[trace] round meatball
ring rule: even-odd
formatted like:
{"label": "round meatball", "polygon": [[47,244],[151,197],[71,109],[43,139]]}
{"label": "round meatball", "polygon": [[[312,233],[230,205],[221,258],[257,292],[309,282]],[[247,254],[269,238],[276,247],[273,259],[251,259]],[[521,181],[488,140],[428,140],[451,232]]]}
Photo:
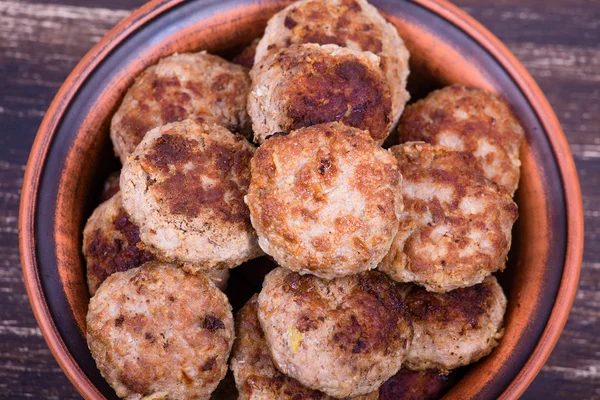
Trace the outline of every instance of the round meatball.
{"label": "round meatball", "polygon": [[433,293],[417,287],[409,293],[406,299],[408,312],[414,328],[414,335],[405,366],[410,369],[421,370],[432,368],[444,371],[470,364],[489,354],[498,343],[503,334],[503,319],[506,309],[507,300],[495,277],[489,276],[480,284],[467,288],[459,289],[446,293]]}
{"label": "round meatball", "polygon": [[100,372],[121,398],[130,399],[139,399],[143,397],[179,399],[207,399],[227,372],[227,362],[234,339],[234,328],[232,312],[226,296],[203,275],[191,275],[174,266],[155,262],[123,272],[115,273],[106,280],[90,302],[87,318],[87,342]]}
{"label": "round meatball", "polygon": [[400,219],[399,230],[389,251],[378,268],[399,282],[413,282],[423,286],[429,291],[444,292],[477,284],[493,272],[503,269],[511,243],[511,228],[518,215],[517,207],[508,193],[500,189],[476,168],[472,156],[466,153],[452,151],[440,146],[433,146],[420,142],[411,142],[391,148],[399,162],[403,180],[401,192],[404,200],[404,211]]}
{"label": "round meatball", "polygon": [[279,267],[267,275],[258,298],[258,317],[274,362],[279,370],[307,387],[321,391],[333,397],[364,395],[378,389],[384,382],[399,370],[407,354],[412,337],[412,329],[404,314],[404,304],[396,285],[383,274],[373,271],[333,280],[324,280],[312,275],[301,275]]}
{"label": "round meatball", "polygon": [[400,190],[401,177],[396,159],[386,150],[381,149],[368,136],[366,132],[337,123],[330,123],[300,129],[285,136],[273,137],[260,147],[251,163],[252,177],[246,201],[249,206],[252,223],[258,234],[260,247],[282,266],[303,273],[311,273],[324,278],[340,277],[375,268],[387,252],[398,229],[398,218],[402,209]]}
{"label": "round meatball", "polygon": [[[318,391],[307,388],[294,379],[283,374],[274,366],[257,314],[257,295],[254,295],[238,313],[236,320],[236,339],[232,350],[231,365],[239,395],[238,400],[248,400],[252,399],[261,400],[334,400],[330,396]],[[363,396],[354,397],[355,400],[378,400],[377,391]]]}
{"label": "round meatball", "polygon": [[155,258],[151,253],[145,250],[143,245],[140,241],[139,227],[133,223],[123,207],[121,193],[117,192],[113,197],[98,206],[88,220],[83,232],[83,252],[87,267],[87,279],[89,292],[92,297],[102,282],[113,273],[137,267]]}
{"label": "round meatball", "polygon": [[517,188],[520,174],[519,150],[524,138],[524,130],[505,102],[497,96],[483,90],[458,85],[454,85],[431,93],[425,98],[408,107],[403,115],[398,128],[400,142],[409,141],[422,141],[460,151],[466,151],[474,155],[478,165],[486,177],[506,190],[512,195]]}
{"label": "round meatball", "polygon": [[370,52],[361,52],[333,45],[302,44],[296,45],[270,53],[254,66],[250,73],[252,80],[251,92],[248,98],[248,112],[252,120],[255,141],[260,144],[271,135],[317,124],[336,121],[368,131],[373,139],[381,142],[388,136],[392,123],[390,88],[379,66],[381,59]]}
{"label": "round meatball", "polygon": [[180,122],[165,125],[149,132],[134,152],[128,158],[122,170],[120,185],[123,195],[123,205],[134,221],[140,228],[140,239],[162,259],[179,263],[192,272],[214,268],[232,268],[261,254],[255,233],[250,223],[249,212],[243,200],[250,182],[250,160],[254,153],[254,147],[243,137],[217,125],[198,124],[190,119]]}
{"label": "round meatball", "polygon": [[168,123],[190,119],[211,124],[219,124],[233,131],[240,131],[247,135],[251,135],[250,120],[246,111],[246,101],[250,86],[248,71],[245,67],[231,63],[221,58],[204,52],[196,53],[175,54],[160,60],[157,65],[153,65],[142,72],[128,91],[112,120],[110,134],[116,153],[124,164],[127,156],[132,153],[147,132],[155,128]]}
{"label": "round meatball", "polygon": [[293,44],[314,43],[323,45],[333,44],[359,51],[370,51],[381,58],[381,67],[391,90],[392,112],[392,126],[395,126],[410,96],[406,89],[407,79],[409,72],[409,54],[395,27],[384,19],[377,9],[364,0],[305,0],[295,2],[269,19],[264,35],[257,46],[255,62],[259,62],[269,52],[288,47]]}

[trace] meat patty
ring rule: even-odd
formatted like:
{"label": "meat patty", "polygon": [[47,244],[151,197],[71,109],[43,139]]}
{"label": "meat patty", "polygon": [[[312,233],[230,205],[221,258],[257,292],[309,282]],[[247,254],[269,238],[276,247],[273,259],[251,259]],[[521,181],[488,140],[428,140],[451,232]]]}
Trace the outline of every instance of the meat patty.
{"label": "meat patty", "polygon": [[423,286],[429,291],[444,292],[481,283],[487,275],[504,268],[511,241],[511,229],[518,215],[517,206],[509,195],[479,172],[470,154],[452,151],[440,146],[434,146],[420,142],[410,142],[391,149],[399,161],[403,182],[401,191],[404,201],[404,211],[400,219],[399,230],[389,251],[378,268],[399,282],[413,282]]}
{"label": "meat patty", "polygon": [[246,111],[246,101],[250,85],[250,79],[246,68],[205,52],[193,53],[175,54],[162,59],[155,65],[149,67],[140,74],[126,94],[119,108],[112,118],[110,135],[116,152],[123,164],[128,155],[132,153],[147,132],[165,124],[184,120],[189,118],[202,123],[219,124],[235,132],[240,132],[249,137],[251,135],[250,120]]}
{"label": "meat patty", "polygon": [[391,91],[392,109],[392,126],[395,126],[410,96],[406,89],[407,78],[409,73],[409,54],[395,27],[384,19],[377,9],[364,0],[304,0],[295,2],[276,14],[269,20],[265,32],[256,49],[255,63],[257,63],[269,53],[295,44],[312,43],[323,45],[332,44],[358,51],[369,51],[380,57],[381,61],[380,65],[383,71]]}
{"label": "meat patty", "polygon": [[310,273],[325,278],[339,277],[375,268],[388,251],[398,228],[398,217],[402,208],[400,189],[401,178],[396,159],[370,139],[366,132],[337,123],[329,123],[296,130],[285,136],[281,135],[270,139],[259,148],[251,163],[252,178],[246,201],[249,206],[252,223],[257,232],[261,248],[282,266],[303,273]]}
{"label": "meat patty", "polygon": [[481,284],[445,293],[433,293],[417,287],[410,291],[406,299],[407,307],[414,329],[414,336],[404,367],[415,370],[421,370],[433,368],[445,371],[472,363],[489,354],[498,343],[503,334],[503,318],[506,310],[507,300],[495,277],[489,276]]}
{"label": "meat patty", "polygon": [[518,186],[520,171],[519,149],[524,139],[524,130],[506,102],[499,97],[484,90],[458,85],[454,85],[430,93],[426,98],[407,107],[398,127],[399,141],[423,141],[458,151],[466,151],[474,155],[478,165],[486,177],[513,195]]}
{"label": "meat patty", "polygon": [[190,271],[231,268],[262,254],[258,246],[256,234],[250,224],[249,211],[243,200],[250,182],[250,160],[254,153],[254,147],[243,137],[217,125],[198,124],[190,119],[180,122],[165,125],[149,132],[134,152],[127,159],[122,171],[120,185],[123,196],[123,206],[140,229],[140,239],[161,259],[182,264]]}
{"label": "meat patty", "polygon": [[406,355],[412,338],[412,329],[404,314],[405,306],[395,284],[383,274],[373,271],[327,281],[312,275],[301,275],[279,267],[267,275],[258,298],[258,317],[274,362],[278,369],[307,387],[321,391],[333,397],[343,397],[363,395],[374,391],[399,370]]}
{"label": "meat patty", "polygon": [[[232,350],[231,365],[239,395],[238,400],[334,400],[329,396],[316,390],[307,388],[296,380],[281,373],[274,365],[257,315],[257,295],[254,295],[242,309],[238,312],[236,320],[236,339]],[[353,397],[354,400],[377,400],[379,396],[376,391],[366,395]]]}
{"label": "meat patty", "polygon": [[144,397],[178,399],[208,399],[227,371],[227,362],[234,339],[234,323],[231,308],[226,296],[203,275],[191,275],[172,265],[152,262],[127,271],[114,273],[101,285],[95,296],[91,299],[87,316],[87,341],[98,368],[106,380],[115,390],[119,397],[132,400]]}
{"label": "meat patty", "polygon": [[379,66],[381,61],[379,57],[369,52],[361,52],[333,45],[303,44],[289,47],[270,53],[254,66],[251,71],[252,86],[248,101],[248,112],[252,120],[255,142],[261,143],[274,133],[285,132],[317,124],[337,121],[368,131],[373,139],[380,142],[387,137],[392,126],[392,108],[390,88]]}

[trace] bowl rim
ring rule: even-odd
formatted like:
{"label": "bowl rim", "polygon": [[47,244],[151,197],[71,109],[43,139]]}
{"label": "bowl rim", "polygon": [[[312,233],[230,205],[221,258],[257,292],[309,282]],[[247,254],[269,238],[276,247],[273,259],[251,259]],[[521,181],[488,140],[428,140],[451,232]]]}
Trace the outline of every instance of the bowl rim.
{"label": "bowl rim", "polygon": [[[493,56],[517,84],[538,115],[543,116],[541,122],[556,158],[565,199],[567,235],[566,252],[559,289],[551,312],[541,337],[527,361],[501,395],[501,399],[518,398],[532,382],[550,355],[565,325],[577,291],[583,253],[584,234],[583,229],[584,220],[581,192],[576,167],[566,138],[557,117],[540,88],[524,67],[503,43],[471,16],[446,0],[410,0],[415,3],[433,12],[461,29]],[[142,25],[186,0],[151,0],[125,18],[107,33],[79,62],[58,91],[47,112],[35,137],[25,171],[19,211],[19,248],[25,285],[32,309],[43,336],[52,353],[69,380],[84,398],[102,398],[103,396],[87,377],[67,349],[50,315],[44,298],[37,266],[34,227],[35,221],[34,214],[40,175],[52,140],[59,122],[68,106],[87,77],[121,40],[135,31]]]}

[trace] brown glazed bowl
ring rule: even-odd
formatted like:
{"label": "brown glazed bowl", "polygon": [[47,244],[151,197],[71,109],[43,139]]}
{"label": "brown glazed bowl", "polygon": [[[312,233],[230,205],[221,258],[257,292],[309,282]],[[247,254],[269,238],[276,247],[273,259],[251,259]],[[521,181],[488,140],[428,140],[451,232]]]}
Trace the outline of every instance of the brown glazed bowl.
{"label": "brown glazed bowl", "polygon": [[[83,396],[90,399],[115,398],[115,394],[100,375],[85,342],[85,317],[89,299],[81,250],[83,225],[96,205],[104,178],[116,166],[108,134],[109,121],[122,96],[137,74],[160,58],[172,53],[204,49],[228,55],[261,34],[270,16],[289,2],[274,0],[155,0],[133,13],[105,36],[78,65],[59,91],[44,119],[34,143],[25,175],[20,210],[20,246],[24,277],[32,307],[44,337],[62,369]],[[526,142],[521,150],[522,178],[516,197],[521,215],[513,231],[513,243],[506,272],[499,276],[509,299],[505,335],[493,353],[470,368],[446,396],[454,398],[517,398],[527,387],[541,368],[560,336],[576,292],[583,250],[583,221],[581,196],[575,166],[559,123],[548,102],[529,74],[499,40],[470,17],[449,3],[426,0],[371,0],[398,29],[411,53],[411,72],[409,89],[416,100],[433,89],[452,83],[461,83],[488,89],[501,95],[510,103],[526,130]],[[246,283],[265,266],[259,261],[239,269],[240,273],[229,289],[234,307],[249,295]]]}

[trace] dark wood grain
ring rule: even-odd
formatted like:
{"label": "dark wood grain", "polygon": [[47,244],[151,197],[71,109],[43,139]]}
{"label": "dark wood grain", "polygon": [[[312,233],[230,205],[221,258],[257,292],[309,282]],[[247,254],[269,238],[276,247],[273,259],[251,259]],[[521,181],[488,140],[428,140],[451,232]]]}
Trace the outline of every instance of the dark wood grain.
{"label": "dark wood grain", "polygon": [[[56,0],[0,1],[0,394],[1,398],[79,398],[51,355],[34,320],[23,284],[19,259],[17,222],[20,191],[28,153],[44,113],[61,84],[82,56],[113,26],[134,8],[144,4],[143,0]],[[596,246],[600,230],[600,3],[581,0],[560,1],[504,0],[489,2],[478,0],[461,0],[456,2],[504,41],[533,75],[552,104],[562,124],[573,152],[581,180],[585,213],[585,250],[581,281],[576,301],[563,335],[549,360],[524,397],[528,399],[553,398],[587,399],[600,397],[600,247]]]}

